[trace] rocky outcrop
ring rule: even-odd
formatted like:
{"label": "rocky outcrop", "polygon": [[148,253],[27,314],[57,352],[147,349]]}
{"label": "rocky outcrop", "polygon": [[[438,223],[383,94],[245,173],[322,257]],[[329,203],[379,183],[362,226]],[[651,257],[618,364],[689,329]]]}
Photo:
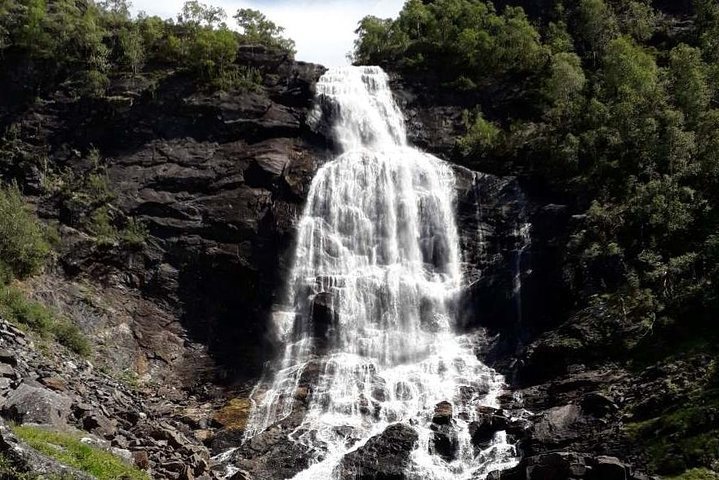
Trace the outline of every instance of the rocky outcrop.
{"label": "rocky outcrop", "polygon": [[[203,345],[218,367],[212,367],[216,378],[232,380],[255,377],[273,350],[266,322],[280,282],[286,272],[293,238],[294,224],[315,168],[325,159],[326,141],[307,126],[306,119],[314,97],[314,84],[324,68],[293,60],[284,53],[257,46],[243,46],[236,61],[260,72],[263,83],[253,91],[209,92],[187,73],[154,68],[151,73],[112,78],[107,97],[73,99],[58,91],[22,110],[20,105],[0,105],[0,130],[14,124],[24,148],[46,158],[52,169],[77,178],[96,167],[87,152],[97,148],[112,199],[112,217],[136,218],[146,226],[151,236],[143,250],[99,243],[75,229],[82,214],[77,204],[43,193],[43,170],[25,162],[0,173],[18,180],[26,193],[38,195],[39,213],[49,220],[59,220],[62,243],[59,261],[62,275],[108,288],[136,292],[147,301],[131,314],[127,326],[144,356],[135,356],[158,381],[173,365],[182,364],[181,378],[201,378],[207,365],[196,345]],[[22,72],[7,71],[5,77],[19,78]]]}
{"label": "rocky outcrop", "polygon": [[389,425],[384,432],[368,440],[365,445],[345,456],[338,468],[339,478],[349,480],[405,480],[407,467],[410,461],[410,455],[418,440],[418,434],[409,426],[402,424]]}
{"label": "rocky outcrop", "polygon": [[[186,468],[197,478],[214,479],[209,451],[195,433],[200,429],[187,424],[181,411],[202,408],[198,401],[176,397],[174,402],[164,395],[158,396],[146,391],[134,391],[122,382],[98,370],[88,361],[80,359],[59,349],[46,353],[41,352],[29,336],[0,319],[0,360],[12,370],[9,381],[0,385],[0,410],[3,417],[18,424],[38,424],[55,431],[76,432],[88,441],[116,455],[134,462],[138,467],[149,472],[153,478],[178,478],[179,472]],[[12,462],[16,470],[50,474],[69,473],[72,478],[85,479],[84,475],[59,464],[22,443],[0,420],[0,454]]]}
{"label": "rocky outcrop", "polygon": [[[38,452],[18,439],[4,422],[0,419],[0,455],[3,460],[2,468],[11,468],[11,475],[30,475],[51,478],[71,478],[75,480],[94,480],[91,476],[62,464]],[[4,478],[17,478],[9,476]],[[4,470],[0,475],[5,475]]]}
{"label": "rocky outcrop", "polygon": [[590,480],[649,480],[649,477],[642,474],[633,474],[631,468],[614,457],[602,456],[593,456],[582,454],[566,452],[559,452],[530,457],[523,459],[518,466],[512,469],[500,472],[489,473],[488,480],[544,480],[548,479],[557,480],[583,479]]}

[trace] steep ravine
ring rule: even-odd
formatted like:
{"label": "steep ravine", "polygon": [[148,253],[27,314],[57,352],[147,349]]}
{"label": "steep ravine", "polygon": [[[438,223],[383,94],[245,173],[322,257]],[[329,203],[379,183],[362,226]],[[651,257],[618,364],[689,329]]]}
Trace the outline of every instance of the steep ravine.
{"label": "steep ravine", "polygon": [[[309,128],[306,122],[322,67],[296,62],[262,48],[243,48],[239,59],[263,71],[264,86],[257,92],[202,93],[184,75],[167,71],[113,81],[109,98],[76,101],[57,92],[28,106],[2,105],[2,127],[17,124],[25,147],[45,152],[50,163],[78,172],[91,168],[87,153],[95,147],[103,158],[115,208],[146,223],[150,237],[141,250],[101,244],[72,226],[73,212],[42,190],[44,171],[25,163],[2,175],[19,181],[45,221],[59,224],[60,252],[52,269],[22,287],[74,319],[95,341],[95,354],[86,362],[57,349],[43,355],[26,335],[3,322],[0,326],[1,400],[5,420],[72,425],[104,442],[158,478],[216,478],[209,456],[238,445],[249,410],[247,395],[276,348],[267,338],[268,319],[287,276],[298,217],[314,172],[332,153],[331,141]],[[468,329],[487,328],[491,340],[479,353],[509,379],[511,392],[502,397],[505,409],[527,409],[535,414],[530,424],[513,425],[502,411],[486,410],[477,443],[502,427],[512,431],[524,458],[518,469],[489,476],[496,479],[578,478],[617,479],[646,477],[629,472],[647,469],[645,454],[635,448],[625,424],[651,417],[660,402],[665,379],[702,381],[701,361],[690,356],[637,371],[623,367],[621,344],[641,340],[643,333],[596,309],[576,313],[563,288],[557,259],[562,253],[572,209],[544,197],[526,178],[480,174],[456,165],[457,221],[466,275],[474,280],[462,297],[462,323]],[[450,161],[454,138],[460,134],[463,105],[411,79],[395,79],[393,91],[405,113],[411,141]],[[247,455],[256,478],[283,478],[302,468],[305,452],[272,429],[253,446],[255,457]],[[366,458],[389,466],[388,445],[404,445],[408,432],[392,431],[373,442]],[[0,447],[33,470],[46,463],[2,429]],[[366,479],[395,478],[380,470],[368,470]],[[22,81],[21,73],[4,72],[2,82]],[[25,419],[21,412],[39,407],[40,417]]]}

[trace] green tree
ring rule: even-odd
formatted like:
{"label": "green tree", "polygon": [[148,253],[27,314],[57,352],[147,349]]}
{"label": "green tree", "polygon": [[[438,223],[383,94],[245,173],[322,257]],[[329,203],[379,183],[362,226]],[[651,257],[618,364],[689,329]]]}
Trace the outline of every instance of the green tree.
{"label": "green tree", "polygon": [[654,58],[641,47],[627,37],[620,37],[610,42],[607,46],[605,55],[603,59],[604,77],[605,86],[610,96],[615,96],[621,99],[639,102],[650,99],[657,93],[658,87],[659,72]]}
{"label": "green tree", "polygon": [[131,69],[135,75],[142,69],[145,59],[145,51],[143,43],[143,38],[135,24],[130,27],[122,30],[119,34],[119,44],[122,51],[122,63]]}
{"label": "green tree", "polygon": [[206,29],[201,29],[196,35],[190,47],[189,56],[191,62],[193,66],[204,74],[207,78],[211,79],[223,76],[226,72],[228,68],[234,61],[237,53],[238,45],[238,41],[234,33],[225,27],[216,30]]}
{"label": "green tree", "polygon": [[652,7],[646,3],[635,1],[630,1],[620,15],[619,19],[622,31],[631,36],[637,41],[643,42],[649,40],[656,30],[657,24],[657,17],[656,13]]}
{"label": "green tree", "polygon": [[260,44],[280,48],[294,54],[295,52],[295,43],[290,39],[283,37],[284,28],[275,24],[259,11],[245,8],[237,11],[233,18],[235,19],[242,30],[242,35],[246,43],[255,44]]}
{"label": "green tree", "polygon": [[223,22],[226,17],[225,11],[221,8],[201,3],[196,0],[189,0],[184,3],[181,13],[178,16],[178,23],[194,27],[205,26],[210,27],[214,27]]}
{"label": "green tree", "polygon": [[611,41],[618,36],[619,32],[618,23],[616,17],[611,9],[606,4],[603,0],[581,0],[578,9],[578,32],[580,37],[586,45],[588,50],[593,53],[594,56],[603,54],[605,50]]}
{"label": "green tree", "polygon": [[0,186],[0,265],[0,270],[4,270],[21,279],[30,276],[39,272],[45,263],[50,252],[50,246],[46,238],[45,231],[24,200],[17,185],[10,186]]}
{"label": "green tree", "polygon": [[383,19],[373,16],[366,16],[359,23],[356,33],[358,37],[355,41],[355,46],[353,56],[354,62],[365,64],[379,64],[383,63],[385,58],[389,58],[393,55],[389,52],[393,52],[397,53],[402,49],[402,45],[397,45],[393,39],[394,22],[390,19]]}
{"label": "green tree", "polygon": [[577,101],[581,96],[582,91],[586,83],[586,78],[581,65],[581,60],[577,54],[561,52],[552,56],[550,68],[550,74],[546,81],[544,88],[544,93],[557,112],[562,113],[568,112],[576,106]]}
{"label": "green tree", "polygon": [[708,83],[707,68],[702,61],[700,50],[681,43],[670,52],[670,57],[668,77],[670,83],[669,88],[673,93],[674,101],[686,116],[690,123],[695,124],[708,106],[711,99],[711,94]]}

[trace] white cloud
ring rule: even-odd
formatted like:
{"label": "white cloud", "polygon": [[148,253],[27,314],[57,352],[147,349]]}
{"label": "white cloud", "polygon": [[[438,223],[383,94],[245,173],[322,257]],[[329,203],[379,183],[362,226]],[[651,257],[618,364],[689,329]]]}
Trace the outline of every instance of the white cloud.
{"label": "white cloud", "polygon": [[[279,0],[275,1],[261,0],[246,1],[234,0],[204,0],[204,2],[224,8],[230,18],[238,8],[252,8],[260,10],[269,18],[286,29],[286,35],[297,43],[297,59],[330,66],[341,65],[347,63],[345,55],[352,50],[357,22],[366,15],[374,15],[384,18],[396,16],[405,0],[324,0]],[[144,11],[151,15],[157,15],[165,18],[174,17],[181,9],[184,0],[134,0],[133,11]],[[235,22],[229,21],[230,26]]]}

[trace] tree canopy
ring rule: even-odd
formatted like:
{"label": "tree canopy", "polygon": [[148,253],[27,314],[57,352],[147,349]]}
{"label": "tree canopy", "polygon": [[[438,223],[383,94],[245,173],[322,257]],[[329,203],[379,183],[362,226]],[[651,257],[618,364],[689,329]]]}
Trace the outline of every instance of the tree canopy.
{"label": "tree canopy", "polygon": [[246,86],[256,79],[256,74],[236,62],[236,52],[241,44],[261,45],[294,55],[294,42],[281,36],[283,29],[269,21],[261,12],[242,8],[235,16],[242,32],[233,31],[225,22],[227,15],[223,9],[193,0],[186,1],[175,20],[148,16],[143,13],[132,19],[128,0],[113,0],[78,2],[74,0],[6,0],[0,4],[0,59],[12,55],[26,56],[43,67],[48,78],[56,78],[74,85],[73,91],[79,95],[103,95],[109,83],[108,77],[124,73],[139,74],[148,63],[183,68],[194,72],[199,80],[219,88],[230,88],[234,85]]}
{"label": "tree canopy", "polygon": [[622,306],[621,314],[635,316],[638,322],[660,322],[705,328],[719,311],[716,292],[719,271],[716,246],[719,224],[719,4],[714,0],[695,0],[695,15],[690,29],[678,30],[645,0],[601,0],[555,1],[550,13],[533,23],[520,8],[508,7],[498,12],[489,1],[477,0],[408,0],[396,19],[365,18],[359,23],[353,61],[360,64],[377,64],[436,83],[447,91],[467,90],[464,96],[466,135],[458,140],[454,159],[479,170],[503,174],[519,174],[549,191],[554,201],[568,203],[576,215],[566,247],[563,267],[567,286],[580,307],[599,300]]}

